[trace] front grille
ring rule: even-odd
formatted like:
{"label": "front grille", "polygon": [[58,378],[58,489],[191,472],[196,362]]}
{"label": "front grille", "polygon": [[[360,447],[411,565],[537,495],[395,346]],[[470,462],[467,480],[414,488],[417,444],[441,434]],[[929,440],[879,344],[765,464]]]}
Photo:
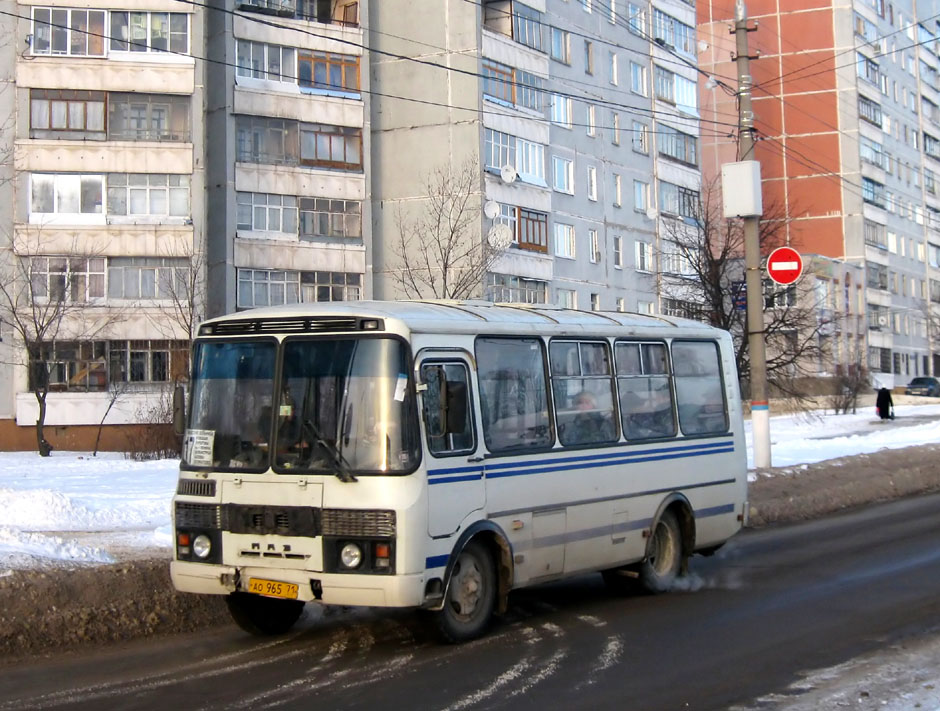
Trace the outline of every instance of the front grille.
{"label": "front grille", "polygon": [[396,517],[394,511],[372,510],[322,509],[322,525],[323,535],[330,536],[371,537],[394,537],[396,533]]}
{"label": "front grille", "polygon": [[245,534],[296,536],[315,536],[320,535],[319,509],[308,507],[287,507],[254,505],[228,504],[223,507],[222,523],[224,530],[234,533]]}
{"label": "front grille", "polygon": [[[355,317],[326,316],[322,317],[300,317],[233,320],[207,324],[201,327],[200,335],[246,335],[264,333],[297,333],[344,332],[363,330],[362,319]],[[370,330],[384,330],[384,324],[381,320],[367,319],[374,323],[378,320],[378,328],[370,328]]]}
{"label": "front grille", "polygon": [[180,479],[178,482],[177,494],[181,495],[192,496],[214,497],[216,492],[216,484],[215,480],[188,479]]}
{"label": "front grille", "polygon": [[177,529],[221,529],[220,505],[212,505],[177,502],[175,510],[175,520]]}

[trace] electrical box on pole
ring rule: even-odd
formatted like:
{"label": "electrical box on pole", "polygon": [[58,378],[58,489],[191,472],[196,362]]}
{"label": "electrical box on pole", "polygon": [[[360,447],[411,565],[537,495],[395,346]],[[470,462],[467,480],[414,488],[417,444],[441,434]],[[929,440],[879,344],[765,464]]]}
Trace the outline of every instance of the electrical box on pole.
{"label": "electrical box on pole", "polygon": [[723,211],[726,219],[746,217],[759,217],[763,214],[760,169],[760,162],[753,160],[722,164],[721,171]]}

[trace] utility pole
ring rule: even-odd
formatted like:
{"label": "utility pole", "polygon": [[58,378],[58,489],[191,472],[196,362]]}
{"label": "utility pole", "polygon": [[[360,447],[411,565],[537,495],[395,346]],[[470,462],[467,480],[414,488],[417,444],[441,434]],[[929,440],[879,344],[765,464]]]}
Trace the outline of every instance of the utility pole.
{"label": "utility pole", "polygon": [[[760,215],[743,216],[746,275],[747,321],[750,368],[750,387],[754,464],[758,468],[769,468],[771,464],[768,393],[764,333],[762,279],[759,233]],[[738,161],[754,161],[754,117],[751,104],[752,77],[749,68],[748,32],[756,28],[749,29],[747,25],[747,11],[743,0],[736,0],[734,33],[736,42],[736,63],[738,79],[739,130]]]}

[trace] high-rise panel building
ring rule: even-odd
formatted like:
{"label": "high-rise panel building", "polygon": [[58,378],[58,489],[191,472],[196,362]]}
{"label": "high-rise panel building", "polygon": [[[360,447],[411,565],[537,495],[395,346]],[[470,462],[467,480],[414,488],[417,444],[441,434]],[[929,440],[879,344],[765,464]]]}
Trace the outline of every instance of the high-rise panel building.
{"label": "high-rise panel building", "polygon": [[[890,387],[908,382],[913,376],[940,373],[940,350],[930,326],[940,302],[940,206],[935,181],[940,165],[940,107],[936,2],[871,0],[794,2],[787,0],[777,3],[747,1],[755,125],[758,139],[753,157],[761,162],[765,205],[773,202],[785,210],[787,239],[802,252],[840,259],[863,268],[862,305],[856,302],[851,269],[821,290],[834,296],[825,306],[841,313],[866,314],[866,321],[851,341],[841,338],[842,348],[862,352],[862,361],[880,383]],[[734,39],[728,29],[734,22],[734,5],[703,0],[698,3],[699,66],[705,74],[731,85],[737,85]],[[702,80],[701,85],[703,120],[715,125],[737,115],[735,99]],[[703,140],[703,175],[716,176],[722,162],[737,160],[734,136]]]}

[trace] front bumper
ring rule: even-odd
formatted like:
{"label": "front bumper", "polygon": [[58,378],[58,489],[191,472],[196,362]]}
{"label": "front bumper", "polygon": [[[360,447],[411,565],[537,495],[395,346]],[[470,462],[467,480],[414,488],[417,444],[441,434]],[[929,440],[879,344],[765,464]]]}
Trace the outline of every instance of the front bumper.
{"label": "front bumper", "polygon": [[[316,601],[327,604],[386,607],[420,607],[424,602],[425,574],[383,576],[369,575],[333,574],[278,568],[218,565],[180,561],[172,561],[170,567],[171,579],[176,589],[182,592],[223,595],[247,589],[248,580],[253,577],[298,584],[298,599],[307,602]],[[318,595],[314,593],[315,582],[319,583]]]}

